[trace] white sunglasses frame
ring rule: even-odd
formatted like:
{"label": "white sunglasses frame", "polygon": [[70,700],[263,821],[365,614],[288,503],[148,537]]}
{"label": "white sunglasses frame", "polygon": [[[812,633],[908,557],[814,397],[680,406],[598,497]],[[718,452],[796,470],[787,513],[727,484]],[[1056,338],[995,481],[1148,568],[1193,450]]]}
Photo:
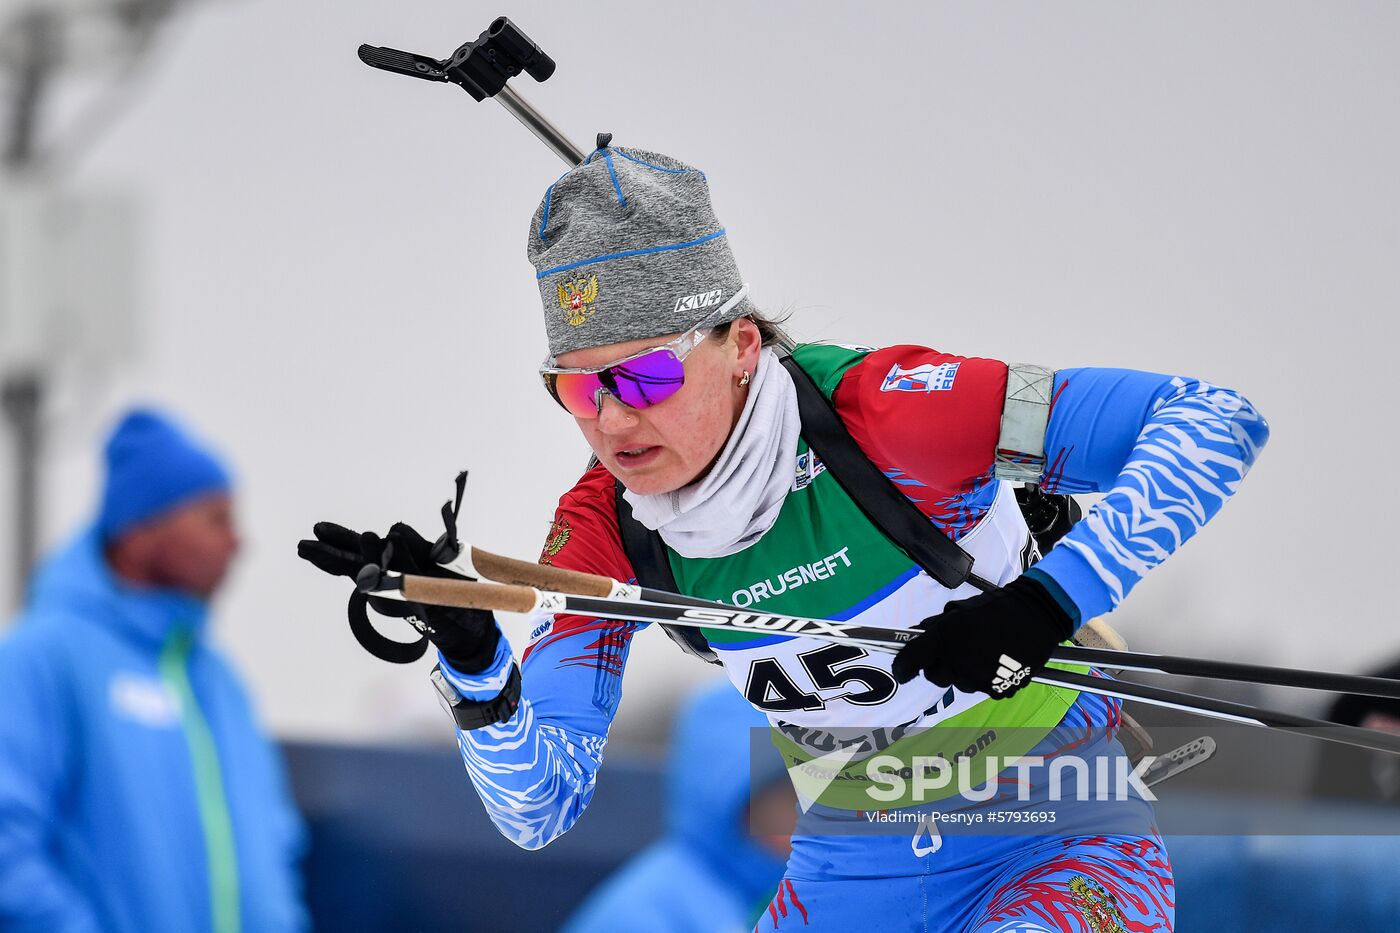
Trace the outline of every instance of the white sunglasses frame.
{"label": "white sunglasses frame", "polygon": [[[737,305],[748,293],[749,287],[746,282],[733,296],[691,328],[677,337],[663,344],[647,348],[619,359],[595,367],[569,368],[555,366],[553,355],[547,356],[538,370],[541,380],[550,396],[563,408],[563,403],[550,388],[546,376],[577,374],[595,374],[661,350],[668,350],[681,363],[719,324],[720,319]],[[601,395],[605,393],[622,404],[627,404],[605,388],[601,388],[597,401],[601,412]]]}

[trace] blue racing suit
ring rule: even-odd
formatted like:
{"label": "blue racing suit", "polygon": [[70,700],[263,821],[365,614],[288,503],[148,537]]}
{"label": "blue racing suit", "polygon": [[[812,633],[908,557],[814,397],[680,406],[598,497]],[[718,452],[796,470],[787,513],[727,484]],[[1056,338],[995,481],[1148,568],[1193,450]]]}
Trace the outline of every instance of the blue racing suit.
{"label": "blue racing suit", "polygon": [[771,897],[783,873],[783,861],[748,835],[746,808],[750,798],[751,768],[757,782],[788,781],[773,749],[758,746],[751,761],[750,729],[763,729],[766,720],[725,684],[714,684],[687,702],[676,723],[666,776],[666,834],[611,876],[579,909],[560,933],[706,933],[710,931],[747,929]]}
{"label": "blue racing suit", "polygon": [[[1170,867],[1145,802],[1130,803],[1127,821],[1112,832],[1087,824],[1046,834],[928,836],[848,832],[864,815],[857,806],[827,807],[823,798],[800,823],[785,879],[758,929],[1169,931],[1173,913]],[[1068,369],[1055,373],[1042,486],[1049,492],[1103,492],[1104,498],[1028,573],[1039,576],[1080,622],[1113,609],[1143,576],[1197,532],[1235,491],[1269,436],[1266,422],[1240,394],[1197,380],[1117,369]],[[1003,584],[1025,570],[1027,531],[1006,484],[992,475],[1008,371],[1005,364],[907,345],[875,350],[807,345],[794,354],[834,404],[858,445],[934,524],[976,558],[979,575]],[[823,656],[833,647],[811,638],[710,631],[709,637],[736,688],[770,717],[781,750],[804,744],[813,756],[830,729],[853,726],[871,732],[1017,726],[1026,740],[1013,754],[1057,751],[1085,740],[1121,757],[1114,735],[1119,714],[1117,702],[1034,683],[1005,701],[939,688],[921,679],[895,686],[886,655]],[[563,615],[539,619],[523,657],[523,701],[508,723],[457,734],[462,760],[488,812],[502,833],[526,849],[545,845],[577,821],[592,795],[631,642],[640,624]],[[875,532],[804,444],[799,446],[793,486],[773,527],[759,541],[732,557],[689,561],[671,553],[672,570],[683,593],[793,614],[905,628],[975,590],[942,588]],[[595,466],[561,500],[541,561],[627,581],[635,576],[619,544],[613,477]],[[471,677],[442,667],[459,694],[476,700],[496,696],[512,661],[511,647],[503,640],[492,668]]]}

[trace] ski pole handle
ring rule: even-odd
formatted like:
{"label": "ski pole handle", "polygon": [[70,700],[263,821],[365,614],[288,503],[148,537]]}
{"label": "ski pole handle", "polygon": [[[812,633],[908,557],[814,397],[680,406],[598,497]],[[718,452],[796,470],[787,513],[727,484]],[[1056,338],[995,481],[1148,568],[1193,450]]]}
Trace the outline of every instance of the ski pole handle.
{"label": "ski pole handle", "polygon": [[551,591],[603,598],[614,597],[620,585],[617,581],[603,576],[570,570],[502,556],[471,546],[469,550],[472,565],[481,576],[493,581]]}
{"label": "ski pole handle", "polygon": [[362,592],[382,597],[439,606],[496,611],[529,613],[543,605],[542,594],[537,590],[524,586],[385,572],[375,565],[369,565],[358,574],[357,588]]}
{"label": "ski pole handle", "polygon": [[402,591],[406,600],[437,605],[450,605],[464,608],[527,613],[539,607],[539,592],[529,587],[502,584],[470,582],[433,577],[405,576]]}

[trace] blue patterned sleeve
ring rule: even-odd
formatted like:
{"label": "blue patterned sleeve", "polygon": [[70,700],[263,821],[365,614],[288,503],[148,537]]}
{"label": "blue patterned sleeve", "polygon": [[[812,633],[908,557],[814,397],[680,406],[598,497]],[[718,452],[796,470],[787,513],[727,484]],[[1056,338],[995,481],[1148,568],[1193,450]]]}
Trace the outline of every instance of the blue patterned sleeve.
{"label": "blue patterned sleeve", "polygon": [[1197,380],[1128,370],[1092,368],[1057,371],[1046,440],[1047,466],[1042,486],[1051,493],[1106,492],[1106,496],[1028,573],[1053,580],[1078,610],[1080,622],[1109,611],[1117,606],[1138,580],[1195,534],[1233,495],[1267,441],[1270,430],[1261,414],[1239,393]]}
{"label": "blue patterned sleeve", "polygon": [[[456,733],[464,766],[492,821],[504,836],[524,849],[540,849],[573,826],[591,800],[609,729],[621,697],[621,680],[632,635],[644,625],[569,617],[540,616],[531,620],[534,633],[522,667],[522,699],[513,717],[504,724]],[[503,687],[513,659],[509,644],[503,637],[493,666],[478,674],[464,675],[441,663],[444,675],[458,693],[470,699],[491,699]]]}

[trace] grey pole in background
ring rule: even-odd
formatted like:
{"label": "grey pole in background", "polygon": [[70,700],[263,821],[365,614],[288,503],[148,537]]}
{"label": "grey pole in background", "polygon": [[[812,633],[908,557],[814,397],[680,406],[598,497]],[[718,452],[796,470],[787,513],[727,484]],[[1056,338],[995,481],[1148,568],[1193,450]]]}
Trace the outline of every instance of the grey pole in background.
{"label": "grey pole in background", "polygon": [[0,398],[6,421],[14,437],[16,467],[13,491],[15,506],[15,532],[14,594],[17,602],[22,603],[26,581],[36,561],[39,532],[39,488],[38,465],[42,448],[42,427],[43,379],[36,371],[7,375],[0,389]]}
{"label": "grey pole in background", "polygon": [[[39,369],[26,367],[5,375],[0,386],[0,406],[15,440],[14,527],[15,542],[14,591],[16,602],[22,602],[26,582],[36,560],[39,531],[39,485],[38,466],[42,448],[41,412],[45,385]],[[4,153],[4,166],[11,178],[36,169],[37,129],[43,96],[57,58],[57,13],[39,7],[24,13],[13,25],[12,37],[16,42],[16,55],[12,67],[14,82]]]}
{"label": "grey pole in background", "polygon": [[[9,232],[55,262],[51,266],[9,243],[0,275],[25,277],[28,285],[55,269],[79,269],[78,281],[53,281],[54,287],[10,289],[0,300],[13,299],[20,307],[0,309],[0,322],[8,315],[17,330],[12,336],[24,348],[8,347],[10,358],[0,362],[0,410],[15,441],[14,523],[16,601],[22,601],[25,584],[34,566],[41,536],[42,460],[45,432],[44,406],[53,389],[61,361],[70,357],[84,340],[115,343],[89,309],[99,307],[105,320],[120,303],[120,285],[128,279],[131,231],[110,225],[114,210],[99,198],[67,194],[58,176],[91,147],[93,128],[106,129],[123,93],[137,75],[137,65],[148,59],[157,31],[192,0],[106,0],[79,6],[48,0],[36,0],[0,27],[0,64],[12,87],[0,147],[1,181],[16,195],[4,207],[15,212]],[[90,111],[70,137],[43,145],[43,111],[57,79],[71,67],[89,71],[98,63],[116,70],[102,88],[104,107]],[[57,215],[65,220],[57,234],[46,221]],[[76,329],[67,325],[87,313]]]}

